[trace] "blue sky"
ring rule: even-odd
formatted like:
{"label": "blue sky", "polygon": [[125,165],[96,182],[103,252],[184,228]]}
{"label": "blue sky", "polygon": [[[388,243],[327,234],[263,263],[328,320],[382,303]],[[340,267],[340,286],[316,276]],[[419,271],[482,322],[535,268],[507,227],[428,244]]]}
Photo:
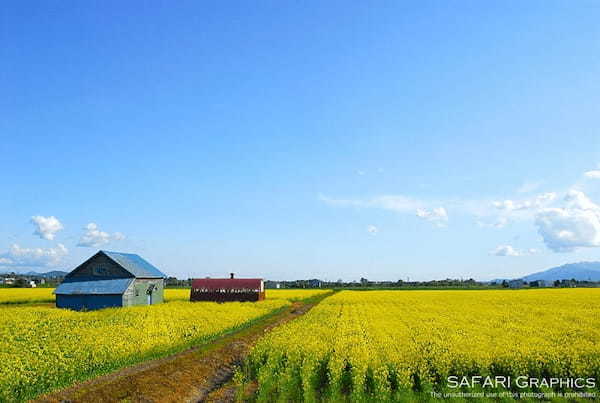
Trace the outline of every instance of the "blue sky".
{"label": "blue sky", "polygon": [[228,274],[283,279],[315,277],[326,279],[414,279],[514,277],[571,261],[600,260],[600,47],[600,3],[595,1],[409,2],[179,2],[95,2],[18,1],[5,3],[0,14],[0,155],[0,270],[33,270],[71,269],[98,249],[137,252],[169,274],[180,277]]}

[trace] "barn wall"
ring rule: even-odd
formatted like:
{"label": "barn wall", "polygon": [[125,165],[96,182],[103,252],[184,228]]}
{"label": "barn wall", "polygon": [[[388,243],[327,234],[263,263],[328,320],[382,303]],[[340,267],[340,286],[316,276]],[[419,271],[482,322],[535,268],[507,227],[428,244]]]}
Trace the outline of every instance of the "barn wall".
{"label": "barn wall", "polygon": [[242,292],[200,291],[192,288],[190,298],[191,301],[200,301],[223,302],[231,302],[235,301],[244,302],[254,302],[266,299],[265,298],[265,292],[258,292],[252,291]]}
{"label": "barn wall", "polygon": [[83,277],[106,278],[121,278],[132,277],[132,275],[117,264],[113,260],[102,254],[97,254],[74,270],[70,275],[71,278]]}
{"label": "barn wall", "polygon": [[158,304],[164,302],[164,290],[163,279],[140,279],[138,278],[130,285],[124,294],[123,298],[125,306],[140,305],[148,305],[148,297],[147,293],[148,287],[152,284],[156,285],[152,294],[152,304]]}
{"label": "barn wall", "polygon": [[75,295],[56,295],[56,306],[59,308],[65,308],[79,311],[84,310],[95,310],[110,307],[119,307],[123,305],[122,295],[118,294],[100,295],[93,295],[77,294]]}

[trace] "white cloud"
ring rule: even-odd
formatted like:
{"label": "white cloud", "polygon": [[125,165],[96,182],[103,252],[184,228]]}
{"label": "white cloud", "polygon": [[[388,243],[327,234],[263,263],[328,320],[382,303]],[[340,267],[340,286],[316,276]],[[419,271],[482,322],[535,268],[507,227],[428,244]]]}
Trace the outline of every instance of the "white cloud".
{"label": "white cloud", "polygon": [[38,235],[40,238],[48,240],[53,240],[57,232],[63,229],[63,225],[56,217],[52,216],[47,217],[41,216],[32,216],[31,219],[31,223],[33,223],[35,227],[34,235]]}
{"label": "white cloud", "polygon": [[514,257],[530,255],[538,253],[537,249],[532,248],[525,250],[519,250],[510,245],[498,245],[494,250],[490,251],[490,254],[496,256],[510,256]]}
{"label": "white cloud", "polygon": [[564,206],[559,208],[549,208],[541,209],[536,216],[535,223],[539,232],[548,248],[556,252],[569,252],[582,247],[596,247],[600,246],[600,207],[588,198],[583,192],[576,190],[570,190],[564,198]]}
{"label": "white cloud", "polygon": [[[527,199],[515,200],[508,199],[488,202],[487,208],[484,206],[480,208],[471,208],[472,213],[477,217],[477,224],[483,228],[492,228],[501,229],[508,225],[510,222],[519,221],[533,220],[537,212],[541,209],[550,206],[558,196],[553,192],[547,192]],[[471,206],[476,203],[470,202]]]}
{"label": "white cloud", "polygon": [[446,211],[444,207],[438,207],[430,210],[422,208],[417,209],[416,212],[417,217],[421,218],[425,220],[433,223],[437,226],[442,227],[446,224],[448,220],[448,216]]}
{"label": "white cloud", "polygon": [[368,225],[367,228],[367,232],[373,235],[376,235],[379,231],[378,227],[377,227],[374,225]]}
{"label": "white cloud", "polygon": [[537,209],[543,207],[551,202],[556,199],[556,193],[552,192],[544,193],[532,199],[517,201],[510,200],[496,201],[492,203],[495,208],[500,210],[513,211],[526,210]]}
{"label": "white cloud", "polygon": [[499,246],[494,249],[494,250],[489,253],[496,256],[520,256],[520,253],[510,245],[499,245]]}
{"label": "white cloud", "polygon": [[595,179],[600,179],[600,170],[592,170],[584,173],[584,175],[586,178]]}
{"label": "white cloud", "polygon": [[22,248],[17,244],[13,244],[7,252],[0,254],[0,267],[26,267],[30,268],[56,266],[61,262],[62,258],[68,254],[68,250],[62,243],[53,248]]}
{"label": "white cloud", "polygon": [[99,247],[108,243],[111,241],[117,241],[122,240],[126,237],[122,233],[118,232],[111,234],[100,230],[97,224],[92,222],[88,224],[84,227],[85,232],[80,239],[77,246],[82,247]]}

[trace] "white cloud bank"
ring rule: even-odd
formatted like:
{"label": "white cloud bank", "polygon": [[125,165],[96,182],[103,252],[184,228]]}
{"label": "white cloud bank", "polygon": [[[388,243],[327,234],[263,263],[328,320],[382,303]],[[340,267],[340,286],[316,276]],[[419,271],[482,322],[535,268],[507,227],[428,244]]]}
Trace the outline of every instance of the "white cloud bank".
{"label": "white cloud bank", "polygon": [[96,223],[91,222],[84,227],[85,233],[81,237],[77,245],[77,246],[82,247],[99,247],[108,243],[112,241],[117,241],[122,240],[126,237],[121,233],[117,232],[110,234],[106,232],[100,230]]}
{"label": "white cloud bank", "polygon": [[62,243],[53,248],[25,248],[21,247],[17,244],[13,244],[7,252],[0,254],[0,267],[11,268],[32,268],[56,266],[61,262],[62,258],[68,254],[68,250]]}
{"label": "white cloud bank", "polygon": [[41,216],[32,216],[31,219],[31,223],[35,225],[35,230],[33,234],[38,236],[43,239],[49,240],[53,240],[57,232],[63,229],[63,225],[56,217],[52,216],[47,217]]}
{"label": "white cloud bank", "polygon": [[583,192],[576,190],[570,190],[565,197],[563,207],[542,209],[536,214],[535,222],[539,233],[542,237],[547,247],[556,252],[569,252],[584,247],[596,247],[600,246],[600,207],[589,199]]}
{"label": "white cloud bank", "polygon": [[484,202],[480,202],[481,207],[477,207],[477,202],[473,201],[469,202],[471,212],[477,217],[476,223],[482,228],[489,228],[502,229],[512,222],[519,221],[533,220],[537,211],[552,204],[557,197],[557,194],[553,192],[547,192],[525,199],[515,200],[509,199]]}
{"label": "white cloud bank", "polygon": [[512,256],[514,257],[530,255],[534,254],[538,252],[537,250],[532,248],[525,250],[519,250],[510,245],[500,245],[490,252],[491,255],[498,256]]}
{"label": "white cloud bank", "polygon": [[517,211],[537,209],[545,206],[555,200],[557,196],[555,192],[550,192],[546,193],[543,193],[532,199],[517,201],[510,200],[496,201],[493,202],[493,206],[498,210],[513,211]]}
{"label": "white cloud bank", "polygon": [[[528,221],[534,224],[545,245],[554,252],[570,252],[581,248],[600,247],[600,206],[592,201],[583,191],[572,188],[560,201],[557,192],[547,192],[524,199],[484,200],[461,200],[423,201],[400,195],[386,195],[365,199],[334,199],[320,195],[320,200],[332,206],[367,208],[377,208],[402,213],[410,213],[439,227],[444,227],[448,220],[448,214],[445,206],[451,205],[453,210],[473,216],[481,228],[503,228],[512,221]],[[498,256],[522,256],[537,253],[536,249],[518,250],[509,245],[501,245],[489,253]],[[585,177],[592,179],[600,179],[600,169],[584,172]],[[519,190],[526,193],[536,189],[539,184],[532,185],[528,184]]]}

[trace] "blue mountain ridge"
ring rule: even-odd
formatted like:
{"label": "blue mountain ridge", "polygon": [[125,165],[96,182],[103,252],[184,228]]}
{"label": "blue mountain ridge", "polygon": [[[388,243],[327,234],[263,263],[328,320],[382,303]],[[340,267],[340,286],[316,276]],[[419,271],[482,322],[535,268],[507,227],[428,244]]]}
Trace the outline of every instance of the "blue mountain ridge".
{"label": "blue mountain ridge", "polygon": [[[555,267],[542,271],[534,273],[521,277],[522,280],[529,282],[539,280],[551,281],[562,280],[567,280],[574,279],[580,281],[600,281],[600,262],[580,262],[576,263],[570,263]],[[496,279],[489,281],[498,283],[506,280],[508,281],[512,279]]]}

